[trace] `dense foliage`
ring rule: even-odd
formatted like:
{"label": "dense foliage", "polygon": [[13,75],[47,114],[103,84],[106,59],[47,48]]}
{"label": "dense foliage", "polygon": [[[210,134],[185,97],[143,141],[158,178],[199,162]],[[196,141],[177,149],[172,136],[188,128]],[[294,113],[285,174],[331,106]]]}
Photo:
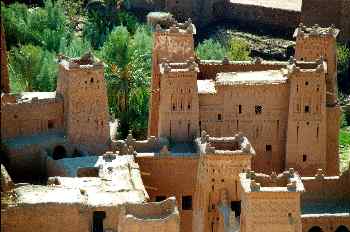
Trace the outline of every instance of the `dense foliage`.
{"label": "dense foliage", "polygon": [[338,77],[337,75],[338,81],[339,90],[342,94],[349,95],[350,95],[350,48],[345,46],[346,45],[338,45],[337,50],[338,66],[337,64],[338,72]]}
{"label": "dense foliage", "polygon": [[205,59],[209,60],[212,59],[221,60],[225,57],[227,57],[231,60],[249,60],[250,50],[251,50],[249,44],[243,39],[239,38],[231,37],[227,44],[223,44],[216,40],[212,39],[205,40],[197,46],[196,51],[197,56],[201,59]]}

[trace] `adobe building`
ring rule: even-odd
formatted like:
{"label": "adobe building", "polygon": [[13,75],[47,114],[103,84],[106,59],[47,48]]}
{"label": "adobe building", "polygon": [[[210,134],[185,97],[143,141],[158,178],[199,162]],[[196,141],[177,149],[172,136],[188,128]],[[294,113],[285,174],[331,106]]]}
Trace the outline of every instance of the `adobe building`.
{"label": "adobe building", "polygon": [[253,61],[199,60],[195,58],[193,39],[196,29],[190,21],[165,28],[155,26],[149,123],[149,137],[145,140],[135,140],[130,132],[125,140],[115,140],[110,134],[106,87],[103,74],[103,64],[88,53],[80,58],[61,58],[59,66],[59,76],[56,91],[47,93],[24,93],[17,95],[1,93],[1,126],[2,141],[7,149],[8,162],[1,167],[1,231],[60,231],[125,232],[133,231],[208,232],[285,232],[348,232],[350,228],[350,172],[339,173],[338,139],[340,110],[336,95],[336,62],[335,43],[339,31],[333,27],[328,28],[299,26],[296,30],[296,55],[287,62],[270,62],[257,59]]}

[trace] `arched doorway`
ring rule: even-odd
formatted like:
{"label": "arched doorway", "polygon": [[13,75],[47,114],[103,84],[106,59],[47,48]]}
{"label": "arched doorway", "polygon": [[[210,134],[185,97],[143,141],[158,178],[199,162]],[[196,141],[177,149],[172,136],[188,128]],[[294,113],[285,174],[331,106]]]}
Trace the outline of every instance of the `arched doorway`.
{"label": "arched doorway", "polygon": [[342,225],[338,227],[335,231],[336,232],[350,232],[348,228],[346,226]]}
{"label": "arched doorway", "polygon": [[61,159],[66,157],[66,150],[63,146],[59,145],[55,147],[53,151],[52,158],[55,160]]}
{"label": "arched doorway", "polygon": [[308,232],[323,232],[323,231],[320,227],[316,226],[312,227]]}

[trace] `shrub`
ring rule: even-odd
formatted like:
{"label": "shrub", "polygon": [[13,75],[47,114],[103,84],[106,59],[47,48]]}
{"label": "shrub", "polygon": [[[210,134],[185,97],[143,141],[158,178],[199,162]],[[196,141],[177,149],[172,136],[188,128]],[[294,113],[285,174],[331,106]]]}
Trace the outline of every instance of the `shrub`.
{"label": "shrub", "polygon": [[47,51],[43,50],[39,47],[31,45],[25,45],[18,48],[14,47],[10,50],[9,59],[9,68],[10,72],[11,86],[14,92],[29,91],[53,91],[56,85],[57,69],[57,63],[56,65],[54,54]]}
{"label": "shrub", "polygon": [[229,59],[238,61],[239,60],[241,61],[246,60],[250,60],[250,57],[249,57],[251,50],[249,44],[246,40],[240,38],[232,37],[229,42],[228,55]]}
{"label": "shrub", "polygon": [[207,39],[209,40],[205,40],[201,43],[199,43],[196,49],[196,53],[197,55],[200,59],[209,60],[215,59],[216,60],[222,60],[225,56],[227,52],[225,47],[223,46],[218,42],[212,39]]}

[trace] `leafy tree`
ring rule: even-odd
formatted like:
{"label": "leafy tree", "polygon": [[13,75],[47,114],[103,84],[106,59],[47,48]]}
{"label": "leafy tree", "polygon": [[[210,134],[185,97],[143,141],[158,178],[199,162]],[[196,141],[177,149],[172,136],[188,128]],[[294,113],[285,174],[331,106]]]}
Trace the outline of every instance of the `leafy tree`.
{"label": "leafy tree", "polygon": [[43,50],[39,47],[31,45],[25,45],[18,48],[14,47],[11,49],[9,57],[10,62],[9,63],[10,76],[12,89],[16,92],[25,91],[52,91],[55,89],[57,72],[57,64],[55,63],[54,56],[52,53]]}
{"label": "leafy tree", "polygon": [[246,40],[240,38],[232,37],[231,38],[228,45],[228,56],[230,60],[239,60],[241,61],[246,60],[250,60],[250,57],[249,57],[251,50],[249,45]]}
{"label": "leafy tree", "polygon": [[50,51],[58,52],[60,47],[61,40],[64,38],[70,38],[71,32],[67,26],[67,19],[61,6],[61,1],[52,2],[52,0],[45,0],[44,8],[35,8],[29,9],[23,4],[15,3],[8,6],[2,5],[1,13],[3,17],[6,34],[6,39],[9,47],[28,44],[32,44],[37,46],[41,46]]}
{"label": "leafy tree", "polygon": [[88,14],[87,21],[84,27],[83,33],[85,38],[92,42],[91,43],[92,47],[96,49],[102,46],[106,40],[109,34],[113,29],[116,25],[122,25],[126,26],[129,32],[134,33],[136,29],[138,23],[136,17],[133,16],[126,12],[121,9],[122,8],[121,1],[113,0],[92,0],[87,4]]}
{"label": "leafy tree", "polygon": [[107,82],[109,103],[111,110],[119,120],[119,132],[121,137],[125,137],[130,129],[134,129],[134,133],[141,135],[147,126],[148,105],[151,62],[151,54],[152,38],[150,33],[145,27],[140,27],[132,37],[125,26],[117,26],[110,34],[107,40],[104,44],[101,51],[101,55],[104,61],[107,65],[106,72],[106,78]]}
{"label": "leafy tree", "polygon": [[344,45],[340,45],[340,43],[337,47],[337,54],[338,62],[337,66],[338,70],[338,87],[340,92],[344,94],[349,95],[350,93],[350,66],[350,49]]}
{"label": "leafy tree", "polygon": [[223,46],[218,42],[212,39],[207,39],[209,40],[205,40],[201,43],[199,43],[196,49],[196,53],[197,55],[200,59],[209,60],[213,59],[216,60],[222,60],[225,56],[227,52],[225,47]]}
{"label": "leafy tree", "polygon": [[67,56],[72,57],[79,57],[81,56],[91,49],[90,43],[79,37],[75,36],[73,36],[72,41],[68,44],[67,40],[63,40],[61,43],[60,52],[61,53]]}

